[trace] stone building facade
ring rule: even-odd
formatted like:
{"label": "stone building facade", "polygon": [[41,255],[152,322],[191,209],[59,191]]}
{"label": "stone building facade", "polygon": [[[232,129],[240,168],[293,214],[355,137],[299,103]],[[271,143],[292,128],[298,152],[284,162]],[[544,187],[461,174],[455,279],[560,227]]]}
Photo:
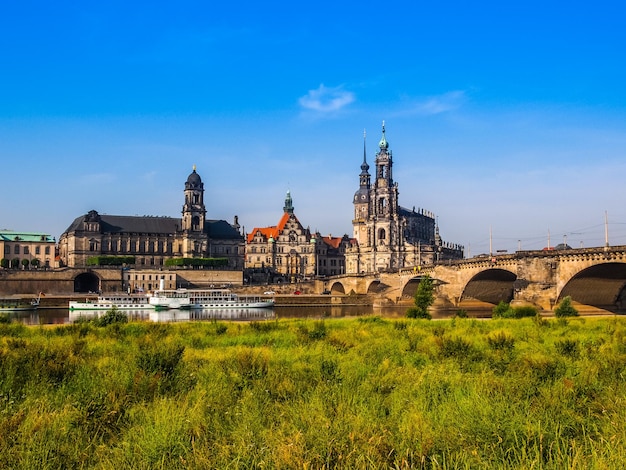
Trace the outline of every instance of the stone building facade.
{"label": "stone building facade", "polygon": [[28,269],[51,268],[56,267],[55,254],[56,256],[56,240],[48,234],[40,233],[8,231],[9,230],[0,230],[0,266],[4,268],[23,269]]}
{"label": "stone building facade", "polygon": [[166,260],[173,258],[227,258],[228,269],[243,269],[244,264],[245,242],[235,215],[233,224],[220,220],[206,219],[206,208],[204,202],[204,185],[194,166],[193,170],[185,182],[184,201],[181,218],[162,217],[105,215],[94,210],[75,219],[59,238],[59,257],[62,265],[71,267],[87,265],[87,259],[97,256],[135,256],[135,267],[147,268],[163,266]]}
{"label": "stone building facade", "polygon": [[256,227],[246,236],[246,269],[267,269],[283,275],[288,281],[292,282],[313,277],[345,273],[345,251],[353,241],[347,236],[341,237],[323,236],[318,232],[313,233],[309,228],[302,225],[295,214],[291,193],[287,192],[282,216],[277,225],[265,227]]}
{"label": "stone building facade", "polygon": [[437,261],[463,258],[463,246],[443,242],[439,234],[438,226],[434,214],[423,209],[410,210],[400,206],[398,199],[398,185],[393,179],[393,159],[385,133],[385,125],[383,121],[382,133],[375,159],[375,173],[372,179],[366,157],[366,146],[364,137],[364,151],[359,180],[359,188],[354,195],[353,242],[346,253],[347,273],[360,273],[392,271],[411,266],[417,267],[423,264],[431,264]]}

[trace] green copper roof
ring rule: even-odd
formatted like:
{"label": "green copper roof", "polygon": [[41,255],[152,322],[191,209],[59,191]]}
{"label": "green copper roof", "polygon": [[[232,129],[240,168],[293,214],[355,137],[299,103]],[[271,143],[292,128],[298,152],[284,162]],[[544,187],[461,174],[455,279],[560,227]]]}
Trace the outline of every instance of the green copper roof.
{"label": "green copper roof", "polygon": [[42,233],[24,232],[18,232],[6,230],[0,230],[0,240],[7,242],[19,241],[30,242],[55,242],[55,238],[47,234]]}
{"label": "green copper roof", "polygon": [[388,148],[388,144],[386,140],[385,133],[385,123],[383,119],[382,128],[382,137],[379,143],[379,148],[383,149],[387,149]]}

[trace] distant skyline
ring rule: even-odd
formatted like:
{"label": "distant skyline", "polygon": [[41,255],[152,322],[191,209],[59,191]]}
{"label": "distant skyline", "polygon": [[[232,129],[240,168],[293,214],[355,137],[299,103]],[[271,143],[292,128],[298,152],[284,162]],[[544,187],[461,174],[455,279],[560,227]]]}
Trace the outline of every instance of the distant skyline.
{"label": "distant skyline", "polygon": [[373,167],[383,119],[394,160],[393,172],[403,208],[423,208],[436,214],[443,241],[464,245],[467,257],[502,250],[539,249],[564,242],[573,247],[604,246],[606,213],[610,245],[626,245],[626,42],[625,7],[618,2],[462,2],[426,3],[405,1],[295,4],[246,2],[44,2],[27,0],[3,4],[0,16],[0,198],[0,229],[48,233],[58,238],[75,218],[93,209],[103,214],[181,217],[184,183],[194,164],[204,182],[207,218],[232,221],[236,214],[245,230],[277,224],[289,189],[299,221],[324,235],[352,235],[353,196],[358,187],[365,128],[367,162]]}

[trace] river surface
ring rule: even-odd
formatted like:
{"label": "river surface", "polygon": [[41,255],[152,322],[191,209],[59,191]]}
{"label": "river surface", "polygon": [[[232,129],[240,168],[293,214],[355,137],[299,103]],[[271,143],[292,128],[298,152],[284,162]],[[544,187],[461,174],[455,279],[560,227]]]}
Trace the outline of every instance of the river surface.
{"label": "river surface", "polygon": [[[131,321],[175,322],[224,320],[231,321],[259,321],[280,318],[305,318],[314,319],[350,317],[372,315],[378,315],[385,318],[404,318],[407,307],[392,307],[376,308],[369,306],[277,306],[271,309],[213,309],[191,310],[171,310],[159,312],[151,310],[126,311]],[[71,311],[61,308],[49,309],[41,308],[34,311],[13,313],[9,316],[14,321],[29,325],[59,325],[72,323],[81,317],[88,318],[104,314],[105,311],[96,312],[92,311]],[[449,312],[435,312],[432,318],[449,318],[454,315],[454,311]],[[491,317],[491,311],[471,312],[470,317]]]}

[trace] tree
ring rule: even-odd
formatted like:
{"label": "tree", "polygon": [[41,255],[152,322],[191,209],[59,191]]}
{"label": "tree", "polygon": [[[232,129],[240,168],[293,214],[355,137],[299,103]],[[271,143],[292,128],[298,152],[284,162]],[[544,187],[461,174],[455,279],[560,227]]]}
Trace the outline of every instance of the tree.
{"label": "tree", "polygon": [[554,311],[556,317],[565,317],[578,316],[579,314],[578,310],[572,305],[572,301],[570,296],[565,296],[561,301]]}
{"label": "tree", "polygon": [[500,301],[497,305],[493,307],[492,312],[492,318],[496,319],[497,318],[513,318],[514,316],[513,309],[511,308],[509,303],[504,301]]}
{"label": "tree", "polygon": [[24,269],[27,269],[29,265],[29,263],[30,263],[28,259],[22,259],[21,261],[21,265],[22,263]]}
{"label": "tree", "polygon": [[2,260],[0,262],[0,266],[3,268],[8,268],[9,266],[10,261],[8,259],[4,258],[2,258]]}
{"label": "tree", "polygon": [[414,296],[414,302],[415,306],[407,310],[406,316],[410,318],[422,318],[431,319],[432,317],[428,311],[428,308],[433,304],[435,299],[434,294],[434,284],[432,279],[428,275],[424,275],[421,279]]}

